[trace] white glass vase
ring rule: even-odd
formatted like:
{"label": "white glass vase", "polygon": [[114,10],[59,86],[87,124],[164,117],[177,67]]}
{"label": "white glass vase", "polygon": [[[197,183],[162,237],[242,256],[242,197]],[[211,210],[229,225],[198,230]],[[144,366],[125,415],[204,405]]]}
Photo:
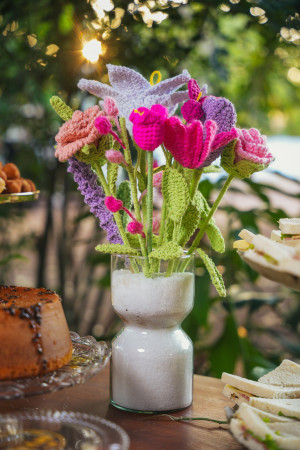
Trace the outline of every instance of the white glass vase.
{"label": "white glass vase", "polygon": [[[194,257],[184,256],[176,261],[160,263],[159,272],[149,278],[145,276],[142,269],[145,265],[145,259],[141,257],[112,256],[112,277],[111,282],[112,302],[114,309],[125,325],[112,342],[111,373],[111,403],[115,406],[125,410],[146,412],[173,411],[188,407],[192,402],[193,378],[193,343],[181,327],[181,322],[192,309],[194,300]],[[184,272],[173,271],[189,258]],[[172,275],[165,276],[170,264],[173,270]]]}

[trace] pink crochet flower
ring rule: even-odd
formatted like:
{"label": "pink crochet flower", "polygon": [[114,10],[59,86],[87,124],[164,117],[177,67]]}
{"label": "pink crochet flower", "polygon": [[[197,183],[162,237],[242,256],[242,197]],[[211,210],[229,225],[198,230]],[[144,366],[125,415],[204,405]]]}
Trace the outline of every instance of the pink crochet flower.
{"label": "pink crochet flower", "polygon": [[133,110],[129,118],[133,125],[133,136],[138,146],[144,150],[149,151],[153,151],[162,144],[164,137],[164,123],[167,118],[168,114],[168,110],[164,107],[160,105],[153,105],[150,109],[143,107]]}
{"label": "pink crochet flower", "polygon": [[144,235],[143,230],[143,224],[135,220],[129,223],[128,223],[127,227],[127,231],[132,234],[139,234]]}
{"label": "pink crochet flower", "polygon": [[187,125],[183,125],[179,118],[175,116],[168,119],[165,124],[165,136],[164,143],[166,147],[178,162],[184,167],[192,169],[205,167],[212,163],[220,154],[224,146],[237,137],[237,132],[234,128],[227,132],[217,133],[217,126],[216,122],[208,120],[204,125],[200,121],[196,120]]}
{"label": "pink crochet flower", "polygon": [[235,148],[235,153],[236,155],[235,162],[242,160],[248,160],[254,163],[258,164],[269,165],[272,160],[274,159],[272,154],[268,150],[266,143],[266,136],[260,134],[259,130],[252,128],[248,130],[244,129],[237,129],[238,135],[238,139]]}
{"label": "pink crochet flower", "polygon": [[153,225],[152,223],[153,232],[154,234],[158,234],[159,233],[160,225],[160,219],[156,217],[153,217]]}
{"label": "pink crochet flower", "polygon": [[97,117],[104,114],[98,106],[92,106],[83,112],[78,110],[74,112],[72,118],[61,126],[56,138],[57,145],[55,155],[60,161],[64,161],[68,159],[81,149],[85,145],[95,143],[99,140],[100,136],[99,132],[94,126],[94,122]]}
{"label": "pink crochet flower", "polygon": [[237,129],[237,138],[226,147],[222,154],[221,161],[221,166],[231,175],[241,179],[249,177],[254,173],[265,169],[274,159],[272,154],[268,150],[266,143],[266,137],[257,130],[253,128],[248,130],[242,129]]}
{"label": "pink crochet flower", "polygon": [[119,113],[118,107],[116,102],[113,98],[109,97],[105,97],[103,102],[101,102],[101,105],[106,116],[113,118],[115,118]]}
{"label": "pink crochet flower", "polygon": [[108,161],[112,163],[118,164],[122,164],[127,165],[127,164],[123,155],[120,151],[112,149],[105,151],[105,156]]}
{"label": "pink crochet flower", "polygon": [[124,148],[125,148],[125,146],[122,141],[118,136],[112,129],[112,126],[108,118],[104,116],[100,117],[97,117],[94,123],[95,127],[98,131],[99,133],[104,135],[111,134],[116,141]]}
{"label": "pink crochet flower", "polygon": [[123,209],[123,202],[120,200],[112,196],[107,196],[105,199],[105,205],[107,208],[107,209],[113,213],[115,213]]}
{"label": "pink crochet flower", "polygon": [[190,99],[182,105],[181,112],[183,117],[188,123],[196,119],[200,119],[204,113],[202,109],[202,104],[206,98],[206,85],[201,89],[195,79],[190,79],[188,83],[188,91]]}

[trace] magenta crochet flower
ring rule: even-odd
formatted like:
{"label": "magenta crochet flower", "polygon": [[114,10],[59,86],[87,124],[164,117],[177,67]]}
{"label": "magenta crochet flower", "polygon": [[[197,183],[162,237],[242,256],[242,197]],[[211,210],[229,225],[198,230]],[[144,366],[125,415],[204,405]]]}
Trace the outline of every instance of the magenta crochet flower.
{"label": "magenta crochet flower", "polygon": [[107,196],[105,199],[105,205],[110,212],[115,213],[119,211],[123,208],[123,202],[120,200],[112,196]]}
{"label": "magenta crochet flower", "polygon": [[222,167],[230,174],[242,179],[250,176],[255,172],[265,169],[274,159],[273,155],[269,151],[266,144],[266,137],[260,133],[257,129],[252,128],[248,130],[244,129],[237,129],[237,139],[235,140],[226,147],[222,155],[221,162]]}
{"label": "magenta crochet flower", "polygon": [[178,117],[174,116],[165,121],[165,136],[164,143],[166,147],[178,162],[184,167],[192,169],[206,167],[218,157],[224,146],[237,137],[237,132],[234,128],[228,132],[218,133],[216,122],[208,120],[203,126],[201,121],[194,121],[186,125],[183,124]]}
{"label": "magenta crochet flower", "polygon": [[164,125],[166,120],[168,116],[168,110],[164,107],[160,105],[153,105],[150,109],[143,107],[133,110],[129,118],[133,125],[133,136],[138,146],[144,150],[149,151],[153,151],[161,145],[164,139]]}
{"label": "magenta crochet flower", "polygon": [[193,79],[188,82],[188,89],[190,100],[183,104],[181,111],[182,115],[187,122],[191,122],[194,120],[201,120],[203,124],[208,120],[212,120],[216,122],[218,126],[218,132],[230,131],[236,122],[236,114],[234,106],[228,99],[222,97],[206,96],[207,85],[204,85],[201,90],[196,80]]}
{"label": "magenta crochet flower", "polygon": [[199,86],[195,79],[191,79],[188,83],[189,100],[182,105],[181,112],[183,117],[188,123],[196,119],[200,119],[204,113],[202,109],[202,104],[206,98],[206,85],[204,85],[201,90]]}
{"label": "magenta crochet flower", "polygon": [[85,145],[95,143],[99,140],[100,134],[94,126],[94,122],[97,117],[102,115],[105,113],[97,106],[93,106],[82,112],[78,110],[74,112],[72,118],[61,126],[56,138],[57,145],[55,155],[60,161],[64,161],[68,159],[81,149]]}

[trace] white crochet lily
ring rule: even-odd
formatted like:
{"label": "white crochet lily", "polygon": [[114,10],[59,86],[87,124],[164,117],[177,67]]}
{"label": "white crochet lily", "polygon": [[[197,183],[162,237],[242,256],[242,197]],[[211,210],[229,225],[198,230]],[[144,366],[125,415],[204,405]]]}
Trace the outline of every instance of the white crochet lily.
{"label": "white crochet lily", "polygon": [[117,102],[119,110],[119,115],[126,118],[126,125],[131,134],[132,128],[132,123],[128,120],[133,109],[136,109],[142,106],[149,108],[153,105],[158,103],[166,107],[171,115],[175,112],[178,104],[189,99],[188,90],[175,92],[190,80],[191,77],[187,70],[183,70],[182,74],[173,77],[160,82],[152,86],[144,77],[134,70],[123,66],[119,66],[107,64],[108,73],[111,86],[94,80],[81,79],[77,85],[81,90],[86,91],[100,98],[111,97]]}

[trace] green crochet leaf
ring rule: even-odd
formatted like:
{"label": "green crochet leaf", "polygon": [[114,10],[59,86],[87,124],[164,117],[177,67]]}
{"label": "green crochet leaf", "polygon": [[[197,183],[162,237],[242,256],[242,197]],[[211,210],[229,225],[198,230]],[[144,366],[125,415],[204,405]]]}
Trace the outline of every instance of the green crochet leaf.
{"label": "green crochet leaf", "polygon": [[163,242],[171,241],[172,239],[174,227],[174,223],[171,219],[167,219],[166,221],[164,234],[163,238]]}
{"label": "green crochet leaf", "polygon": [[104,253],[112,254],[131,255],[137,256],[139,255],[139,251],[128,246],[121,244],[100,244],[95,247],[96,251],[98,251]]}
{"label": "green crochet leaf", "polygon": [[50,100],[50,103],[52,107],[59,116],[65,121],[67,121],[71,119],[74,112],[71,107],[68,106],[60,97],[56,96],[52,96]]}
{"label": "green crochet leaf", "polygon": [[[117,195],[116,193],[117,198],[121,200],[126,208],[130,210],[131,209],[132,201],[131,192],[131,188],[130,184],[128,180],[124,180],[126,181],[121,182],[117,190]],[[126,211],[121,210],[120,212],[122,219],[122,223],[125,229],[127,225],[129,220],[129,216],[124,212]]]}
{"label": "green crochet leaf", "polygon": [[198,209],[194,203],[190,203],[182,219],[181,226],[180,224],[179,241],[180,246],[184,246],[191,236],[192,236],[198,225],[200,220],[200,213]]}
{"label": "green crochet leaf", "polygon": [[174,242],[171,241],[164,244],[158,248],[152,251],[149,255],[150,258],[153,258],[161,260],[170,260],[179,258],[183,254],[183,250],[181,246]]}
{"label": "green crochet leaf", "polygon": [[181,220],[188,206],[189,202],[189,189],[184,177],[177,170],[173,168],[169,168],[164,171],[164,174],[162,180],[162,192],[167,205],[168,215],[174,222],[179,223]]}
{"label": "green crochet leaf", "polygon": [[207,201],[203,195],[200,191],[197,191],[194,197],[194,202],[199,212],[202,219],[204,219],[208,214],[210,210],[210,208],[207,202]]}
{"label": "green crochet leaf", "polygon": [[215,223],[214,219],[212,219],[208,225],[205,231],[205,232],[209,239],[212,247],[216,252],[223,253],[225,250],[225,242],[222,234],[220,230],[216,224]]}
{"label": "green crochet leaf", "polygon": [[78,160],[87,164],[89,164],[95,161],[98,161],[101,156],[98,151],[97,147],[93,144],[89,144],[91,145],[86,145],[78,152],[75,155]]}
{"label": "green crochet leaf", "polygon": [[206,267],[209,273],[211,280],[215,287],[218,293],[221,297],[225,297],[226,295],[226,290],[224,284],[224,282],[222,276],[216,267],[213,261],[212,260],[202,249],[198,248],[196,251],[202,260]]}
{"label": "green crochet leaf", "polygon": [[203,173],[218,173],[222,172],[222,170],[219,166],[215,165],[210,165],[208,166],[203,169]]}
{"label": "green crochet leaf", "polygon": [[116,181],[117,183],[119,165],[114,163],[108,162],[107,165],[107,178],[108,184],[110,191],[113,195],[115,195],[116,189]]}
{"label": "green crochet leaf", "polygon": [[108,135],[102,136],[102,137],[99,142],[98,147],[99,153],[103,156],[105,155],[105,151],[111,149],[113,145],[113,138],[109,133]]}
{"label": "green crochet leaf", "polygon": [[146,189],[147,185],[146,181],[142,174],[141,174],[138,170],[136,174],[137,176],[138,182],[138,186],[139,190],[141,193]]}
{"label": "green crochet leaf", "polygon": [[161,171],[165,170],[166,166],[164,165],[157,167],[153,169],[153,174],[157,173]]}
{"label": "green crochet leaf", "polygon": [[188,168],[184,168],[183,170],[183,174],[185,179],[188,184],[189,186],[192,180],[193,172],[194,170]]}
{"label": "green crochet leaf", "polygon": [[[130,233],[126,232],[126,235],[128,239],[129,243],[131,247],[139,249],[140,248],[140,244],[138,235],[134,235]],[[154,248],[157,246],[159,237],[158,235],[153,235],[152,238],[152,244]]]}
{"label": "green crochet leaf", "polygon": [[254,173],[265,169],[267,166],[260,164],[255,163],[251,161],[245,159],[239,161],[235,163],[235,146],[237,142],[237,139],[232,140],[225,148],[222,154],[221,161],[221,165],[225,171],[229,174],[234,176],[240,179],[248,178]]}

